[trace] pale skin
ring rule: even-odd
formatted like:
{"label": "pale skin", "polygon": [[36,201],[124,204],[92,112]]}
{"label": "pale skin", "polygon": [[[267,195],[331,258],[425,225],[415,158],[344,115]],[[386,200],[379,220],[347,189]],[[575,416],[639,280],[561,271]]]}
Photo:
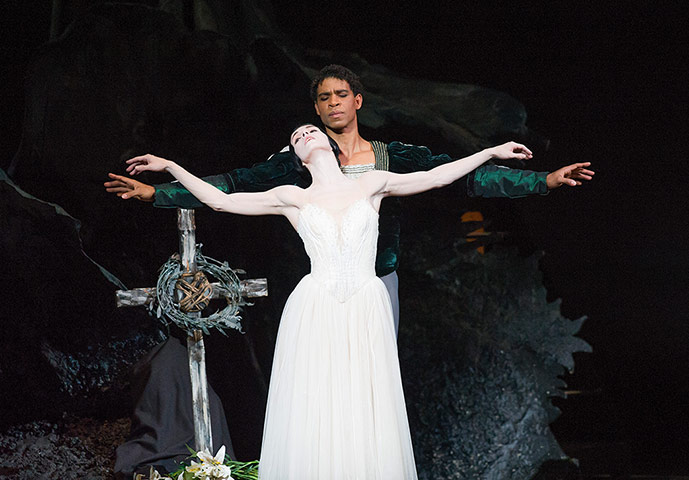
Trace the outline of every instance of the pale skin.
{"label": "pale skin", "polygon": [[[342,152],[339,158],[341,165],[374,164],[375,160],[371,144],[359,135],[357,113],[363,104],[363,98],[361,94],[354,95],[347,81],[330,77],[323,80],[318,88],[314,108],[324,125],[326,133],[337,142]],[[123,199],[133,198],[148,202],[154,201],[155,193],[154,187],[131,178],[109,173],[110,181],[104,184],[107,192],[112,193]],[[548,174],[546,178],[547,189],[551,190],[564,185],[573,187],[581,185],[583,181],[591,180],[594,174],[589,168],[591,162],[580,162],[565,166]]]}
{"label": "pale skin", "polygon": [[489,160],[515,158],[525,160],[531,158],[532,152],[523,145],[513,142],[486,149],[464,158],[434,168],[428,171],[405,174],[398,174],[385,171],[370,171],[355,180],[348,179],[341,173],[326,136],[319,128],[312,125],[304,125],[295,130],[291,136],[290,142],[313,178],[312,184],[306,189],[294,186],[280,186],[264,192],[226,194],[188,172],[174,162],[148,154],[127,160],[129,174],[136,175],[144,171],[168,171],[202,202],[215,210],[244,215],[283,215],[297,229],[300,210],[310,203],[327,211],[335,218],[340,218],[344,211],[355,201],[366,199],[377,212],[383,198],[390,196],[408,196],[449,185]]}

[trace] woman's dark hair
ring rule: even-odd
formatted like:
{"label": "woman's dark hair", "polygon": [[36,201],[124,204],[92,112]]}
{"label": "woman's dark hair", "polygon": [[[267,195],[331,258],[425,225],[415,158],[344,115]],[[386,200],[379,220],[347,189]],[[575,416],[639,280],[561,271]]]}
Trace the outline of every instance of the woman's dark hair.
{"label": "woman's dark hair", "polygon": [[313,79],[311,84],[310,93],[312,101],[316,102],[317,98],[317,92],[318,88],[323,81],[328,78],[334,78],[345,81],[349,84],[354,96],[359,94],[363,94],[363,86],[358,76],[347,68],[341,65],[332,64],[323,67]]}
{"label": "woman's dark hair", "polygon": [[[297,155],[290,139],[289,146],[289,154],[291,159],[294,164],[296,170],[300,172],[304,170],[303,164],[301,160]],[[337,161],[339,167],[340,166],[339,155],[341,151],[337,142],[333,139],[326,133],[329,143]],[[309,124],[302,124],[293,129],[292,132],[293,133],[299,128],[305,125],[311,125]]]}

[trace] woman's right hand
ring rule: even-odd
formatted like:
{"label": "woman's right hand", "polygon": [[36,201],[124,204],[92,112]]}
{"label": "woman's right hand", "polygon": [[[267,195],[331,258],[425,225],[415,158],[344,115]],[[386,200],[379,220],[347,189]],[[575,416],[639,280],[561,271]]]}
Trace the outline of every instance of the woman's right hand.
{"label": "woman's right hand", "polygon": [[129,165],[127,168],[127,172],[131,175],[136,175],[144,171],[154,171],[159,172],[163,171],[173,163],[168,160],[149,154],[133,157],[125,162]]}

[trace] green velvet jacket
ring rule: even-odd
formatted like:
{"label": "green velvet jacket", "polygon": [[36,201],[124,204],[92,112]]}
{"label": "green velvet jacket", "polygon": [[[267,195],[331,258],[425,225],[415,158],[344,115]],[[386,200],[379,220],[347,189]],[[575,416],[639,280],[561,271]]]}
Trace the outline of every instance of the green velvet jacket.
{"label": "green velvet jacket", "polygon": [[[281,152],[271,156],[268,160],[254,165],[249,168],[240,168],[224,174],[204,177],[204,180],[227,193],[239,191],[249,192],[264,191],[279,185],[295,185],[306,187],[311,181],[308,172],[299,172],[287,152]],[[511,169],[494,165],[483,165],[457,182],[461,191],[468,196],[517,198],[532,194],[547,194],[546,180],[547,172],[537,172]],[[441,164],[454,160],[449,155],[433,155],[427,147],[410,145],[399,142],[384,143],[373,140],[372,144],[376,161],[376,169],[402,173],[427,170]],[[376,261],[377,276],[384,276],[396,270],[399,263],[399,236],[400,232],[399,213],[399,202],[383,202],[380,213],[378,249]],[[156,185],[154,206],[165,208],[196,208],[204,205],[178,182]]]}

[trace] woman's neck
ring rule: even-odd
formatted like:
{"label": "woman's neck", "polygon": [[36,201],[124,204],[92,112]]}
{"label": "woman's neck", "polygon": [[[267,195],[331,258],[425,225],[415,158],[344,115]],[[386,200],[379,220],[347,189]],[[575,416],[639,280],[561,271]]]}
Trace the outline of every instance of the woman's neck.
{"label": "woman's neck", "polygon": [[316,186],[321,185],[331,185],[346,181],[347,179],[340,170],[340,169],[332,151],[327,152],[320,150],[315,150],[308,158],[305,166],[310,173],[312,178],[312,185]]}

